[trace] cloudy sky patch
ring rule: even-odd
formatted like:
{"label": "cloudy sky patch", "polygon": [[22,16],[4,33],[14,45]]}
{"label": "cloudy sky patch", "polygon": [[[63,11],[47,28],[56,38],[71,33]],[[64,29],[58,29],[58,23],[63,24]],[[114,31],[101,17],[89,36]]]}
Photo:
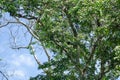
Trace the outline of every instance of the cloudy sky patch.
{"label": "cloudy sky patch", "polygon": [[15,54],[13,54],[12,57],[11,65],[12,64],[16,66],[21,66],[22,65],[34,67],[35,66],[35,62],[32,60],[34,60],[32,56],[25,54],[27,55],[23,54],[19,54],[21,55]]}

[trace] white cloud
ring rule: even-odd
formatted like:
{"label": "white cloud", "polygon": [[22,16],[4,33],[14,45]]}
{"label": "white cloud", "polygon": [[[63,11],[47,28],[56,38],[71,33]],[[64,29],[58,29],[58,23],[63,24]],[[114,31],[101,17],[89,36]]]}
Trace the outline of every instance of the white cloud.
{"label": "white cloud", "polygon": [[14,71],[12,70],[7,71],[7,73],[9,76],[10,80],[17,80],[15,79],[20,80],[22,80],[26,78],[26,72],[23,70],[19,69]]}
{"label": "white cloud", "polygon": [[25,77],[25,72],[21,70],[16,70],[14,73],[15,76],[24,77]]}
{"label": "white cloud", "polygon": [[22,54],[20,55],[13,54],[12,57],[12,61],[10,61],[10,63],[16,66],[20,66],[24,65],[29,66],[35,66],[35,64],[32,57],[29,55]]}

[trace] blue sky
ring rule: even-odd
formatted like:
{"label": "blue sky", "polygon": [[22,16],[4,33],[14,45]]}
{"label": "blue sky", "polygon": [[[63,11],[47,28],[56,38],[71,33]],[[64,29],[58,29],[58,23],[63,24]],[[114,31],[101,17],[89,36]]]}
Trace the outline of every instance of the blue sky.
{"label": "blue sky", "polygon": [[[42,71],[38,70],[38,66],[33,57],[29,52],[30,51],[25,49],[15,50],[10,47],[15,46],[14,40],[17,44],[16,45],[23,46],[27,45],[29,41],[30,37],[30,35],[24,27],[20,25],[16,25],[12,24],[5,27],[1,28],[0,29],[0,59],[1,57],[2,61],[0,61],[0,70],[1,70],[7,74],[9,78],[9,80],[27,80],[31,77],[29,76],[35,76]],[[46,58],[43,50],[42,47],[39,47],[37,51],[37,56],[38,56],[40,61],[43,62],[45,62],[47,58]],[[8,15],[10,14],[6,13],[2,16],[4,17],[0,19],[1,24],[2,24],[6,23],[2,20],[10,19],[8,20],[13,19]],[[11,35],[15,36],[15,41],[13,38]],[[0,73],[0,80],[1,80],[2,76]],[[6,66],[3,66],[4,65]]]}

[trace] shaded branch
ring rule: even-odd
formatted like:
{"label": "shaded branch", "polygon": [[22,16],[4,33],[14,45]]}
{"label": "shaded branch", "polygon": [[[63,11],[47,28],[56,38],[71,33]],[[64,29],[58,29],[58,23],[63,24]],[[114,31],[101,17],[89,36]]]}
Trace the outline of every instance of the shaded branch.
{"label": "shaded branch", "polygon": [[102,38],[103,37],[99,37],[94,44],[91,49],[90,55],[88,59],[87,60],[86,65],[82,72],[82,75],[84,75],[92,59],[94,55],[95,51],[95,49],[96,49],[98,45],[97,44]]}
{"label": "shaded branch", "polygon": [[27,15],[17,14],[17,17],[20,18],[24,18],[29,20],[33,19],[37,20],[37,17],[31,15]]}
{"label": "shaded branch", "polygon": [[64,5],[63,10],[65,13],[67,17],[68,21],[69,24],[71,28],[75,38],[76,37],[77,37],[78,34],[77,33],[76,29],[75,29],[72,21],[71,20],[71,16],[68,12],[67,7],[66,8]]}
{"label": "shaded branch", "polygon": [[101,67],[100,72],[100,76],[98,80],[101,80],[103,77],[105,73],[104,70],[105,70],[104,65],[104,63],[102,59],[101,60],[101,65],[100,63]]}

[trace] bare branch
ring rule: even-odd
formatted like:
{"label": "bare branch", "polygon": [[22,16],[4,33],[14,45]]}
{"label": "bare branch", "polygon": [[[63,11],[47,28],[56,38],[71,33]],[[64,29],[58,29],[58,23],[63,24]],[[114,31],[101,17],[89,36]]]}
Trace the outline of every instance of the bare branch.
{"label": "bare branch", "polygon": [[40,40],[38,36],[34,34],[33,30],[27,25],[19,20],[18,18],[15,18],[19,24],[21,24],[27,28],[27,29],[30,33],[35,39]]}
{"label": "bare branch", "polygon": [[8,80],[8,78],[1,70],[0,73],[2,74],[6,80]]}
{"label": "bare branch", "polygon": [[47,56],[49,63],[50,61],[50,56],[45,47],[44,46],[43,44],[42,46]]}
{"label": "bare branch", "polygon": [[16,39],[11,30],[9,28],[10,34],[11,35],[15,46],[16,46]]}
{"label": "bare branch", "polygon": [[10,24],[11,23],[19,23],[17,22],[7,22],[6,24],[0,25],[0,28],[4,27]]}
{"label": "bare branch", "polygon": [[19,47],[12,47],[12,49],[19,49],[17,50],[22,49],[27,49],[29,47],[25,46],[21,46]]}
{"label": "bare branch", "polygon": [[[32,36],[33,37],[37,40],[40,41],[39,37],[34,33],[31,27],[24,23],[19,20],[18,18],[14,17],[16,20],[15,22],[8,22],[5,24],[0,26],[0,28],[1,28],[10,24],[10,23],[14,23],[23,25],[28,31]],[[29,44],[28,46],[23,46],[18,47],[16,46],[11,48],[14,49],[25,49],[29,48],[27,47],[31,45],[32,39],[31,39]],[[45,47],[44,46],[43,44],[42,46],[44,50],[46,55],[47,55],[48,59],[49,62],[50,60],[50,56],[47,51]],[[33,56],[36,61],[38,65],[42,65],[41,62],[40,62],[35,54],[33,54]],[[43,71],[47,74],[48,74],[47,70],[42,69],[44,70]]]}
{"label": "bare branch", "polygon": [[[17,21],[26,27],[29,32],[30,32],[33,37],[39,41],[40,41],[39,37],[38,36],[34,34],[33,30],[28,26],[25,24],[21,22],[16,18]],[[42,46],[48,58],[48,61],[50,61],[50,57],[45,47],[44,46],[43,44]]]}
{"label": "bare branch", "polygon": [[35,54],[33,54],[33,56],[36,61],[38,65],[41,65],[41,62],[40,62]]}
{"label": "bare branch", "polygon": [[[10,48],[14,49],[19,49],[17,50],[22,49],[28,49],[32,42],[33,37],[31,37],[31,38],[28,45],[26,46],[16,46],[16,45],[13,47]],[[14,36],[14,38],[15,38],[15,37]]]}

